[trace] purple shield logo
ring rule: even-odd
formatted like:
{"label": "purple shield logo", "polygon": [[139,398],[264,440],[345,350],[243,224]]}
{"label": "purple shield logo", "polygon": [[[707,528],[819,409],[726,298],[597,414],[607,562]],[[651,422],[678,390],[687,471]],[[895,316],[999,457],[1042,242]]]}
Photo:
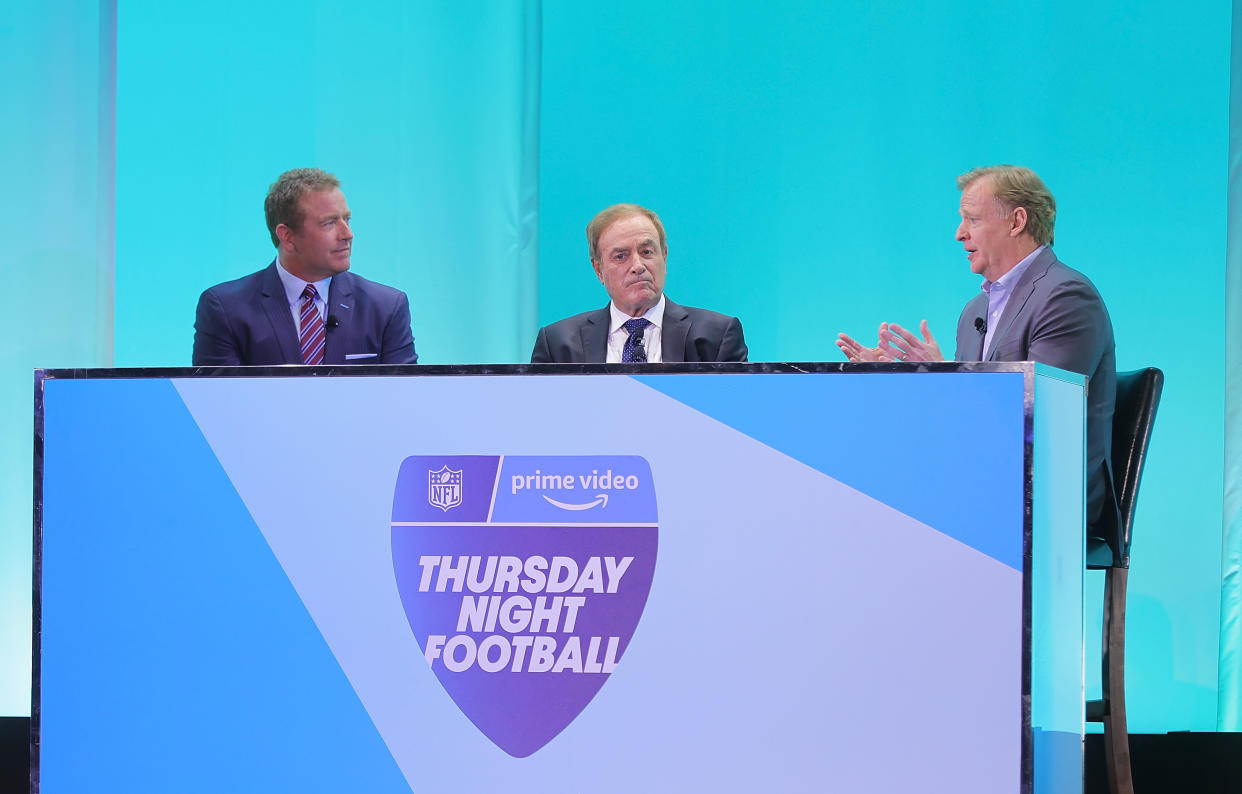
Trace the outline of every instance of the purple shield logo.
{"label": "purple shield logo", "polygon": [[[649,464],[638,456],[414,456],[404,460],[398,477],[392,520],[393,561],[398,589],[408,621],[434,675],[459,708],[484,735],[511,756],[528,757],[553,739],[580,714],[622,661],[640,620],[654,576],[658,536],[655,496]],[[454,500],[433,492],[446,472],[456,479],[457,509],[450,520],[443,505]]]}
{"label": "purple shield logo", "polygon": [[446,512],[450,509],[459,506],[462,502],[462,471],[450,469],[446,465],[437,470],[428,470],[428,488],[427,499],[429,504]]}

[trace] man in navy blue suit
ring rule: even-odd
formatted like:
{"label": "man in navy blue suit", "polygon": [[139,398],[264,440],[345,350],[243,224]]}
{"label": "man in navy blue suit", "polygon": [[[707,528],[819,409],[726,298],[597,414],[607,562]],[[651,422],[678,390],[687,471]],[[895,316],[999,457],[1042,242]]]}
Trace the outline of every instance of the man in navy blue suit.
{"label": "man in navy blue suit", "polygon": [[352,247],[351,214],[336,177],[319,169],[296,169],[283,173],[270,188],[265,201],[266,221],[278,255],[270,265],[259,272],[215,286],[202,293],[197,308],[192,361],[194,366],[309,364],[416,364],[407,296],[399,290],[367,280],[349,272]]}

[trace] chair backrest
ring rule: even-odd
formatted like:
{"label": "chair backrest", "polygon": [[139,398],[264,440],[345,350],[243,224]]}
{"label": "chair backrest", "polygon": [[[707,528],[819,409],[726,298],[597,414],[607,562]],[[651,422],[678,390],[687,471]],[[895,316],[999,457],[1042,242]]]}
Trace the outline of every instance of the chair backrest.
{"label": "chair backrest", "polygon": [[1161,370],[1155,367],[1117,374],[1117,392],[1114,412],[1111,462],[1121,522],[1119,529],[1121,559],[1128,561],[1132,537],[1132,523],[1138,491],[1156,413],[1162,392],[1164,377]]}

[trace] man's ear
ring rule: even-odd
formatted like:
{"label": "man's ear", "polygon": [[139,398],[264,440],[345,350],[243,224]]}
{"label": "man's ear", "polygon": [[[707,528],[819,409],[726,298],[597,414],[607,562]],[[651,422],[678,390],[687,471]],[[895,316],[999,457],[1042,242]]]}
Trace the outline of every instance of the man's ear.
{"label": "man's ear", "polygon": [[597,277],[602,284],[604,281],[602,275],[602,270],[601,266],[596,259],[593,258],[591,261],[592,266]]}
{"label": "man's ear", "polygon": [[1024,233],[1028,218],[1027,212],[1024,207],[1019,206],[1012,211],[1011,216],[1011,226],[1010,237],[1017,237]]}
{"label": "man's ear", "polygon": [[287,225],[282,223],[277,225],[275,229],[276,236],[280,240],[282,248],[287,247],[292,248],[292,242],[293,230]]}

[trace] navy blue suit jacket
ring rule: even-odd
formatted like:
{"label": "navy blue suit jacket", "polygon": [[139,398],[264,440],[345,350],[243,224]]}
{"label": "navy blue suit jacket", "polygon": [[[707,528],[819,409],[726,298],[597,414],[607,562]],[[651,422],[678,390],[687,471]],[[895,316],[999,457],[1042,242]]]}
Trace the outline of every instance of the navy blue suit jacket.
{"label": "navy blue suit jacket", "polygon": [[[746,361],[748,353],[740,322],[737,318],[706,310],[681,306],[666,298],[661,337],[662,362],[723,362]],[[531,358],[531,363],[605,363],[607,353],[607,340],[611,317],[609,307],[573,316],[540,329]]]}
{"label": "navy blue suit jacket", "polygon": [[[1036,257],[1015,286],[996,327],[987,361],[1035,361],[1088,376],[1087,411],[1087,524],[1115,520],[1115,502],[1110,502],[1112,484],[1110,458],[1116,383],[1115,342],[1110,317],[1098,291],[1087,277],[1060,262],[1049,246]],[[976,319],[988,317],[987,295],[982,292],[965,305],[957,327],[957,361],[980,361],[984,334],[976,328]]]}
{"label": "navy blue suit jacket", "polygon": [[[274,263],[256,273],[209,288],[201,296],[197,306],[192,362],[196,366],[270,365],[302,363],[298,335],[285,292]],[[327,331],[323,363],[327,365],[350,364],[410,364],[418,362],[411,330],[408,299],[402,291],[373,282],[346,271],[331,278],[326,313],[338,323]]]}

